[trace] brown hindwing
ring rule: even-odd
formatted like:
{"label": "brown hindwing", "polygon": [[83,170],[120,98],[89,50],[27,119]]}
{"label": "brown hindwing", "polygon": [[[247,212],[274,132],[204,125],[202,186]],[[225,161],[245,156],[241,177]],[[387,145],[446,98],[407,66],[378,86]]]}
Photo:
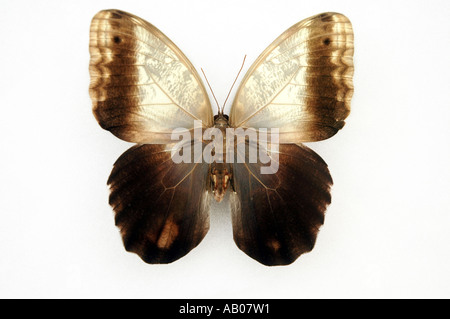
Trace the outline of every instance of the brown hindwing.
{"label": "brown hindwing", "polygon": [[233,165],[233,173],[236,192],[231,195],[231,204],[234,239],[238,247],[248,255],[261,263],[269,266],[290,264],[302,254],[308,252],[313,249],[320,226],[324,223],[324,217],[326,208],[331,201],[330,188],[333,183],[326,164],[315,152],[303,145],[287,144],[281,144],[279,151],[279,168],[276,174],[265,175],[260,173],[261,163],[250,164],[244,163],[237,163]]}
{"label": "brown hindwing", "polygon": [[138,145],[131,148],[122,155],[116,162],[109,178],[108,183],[111,189],[110,203],[114,209],[116,225],[120,228],[126,250],[136,253],[147,263],[169,263],[182,257],[199,244],[206,234],[209,228],[209,215],[210,197],[208,191],[209,185],[207,181],[208,165],[200,163],[187,164],[183,163],[176,164],[172,161],[170,149],[165,145]]}

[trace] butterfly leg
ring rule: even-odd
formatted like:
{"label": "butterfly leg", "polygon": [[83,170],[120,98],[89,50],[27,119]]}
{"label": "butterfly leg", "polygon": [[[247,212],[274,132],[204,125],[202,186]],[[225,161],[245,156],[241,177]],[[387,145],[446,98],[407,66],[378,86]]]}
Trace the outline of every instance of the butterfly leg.
{"label": "butterfly leg", "polygon": [[237,193],[236,192],[234,181],[233,167],[234,166],[230,165],[230,177],[231,175],[230,181],[230,185],[233,192],[233,193]]}

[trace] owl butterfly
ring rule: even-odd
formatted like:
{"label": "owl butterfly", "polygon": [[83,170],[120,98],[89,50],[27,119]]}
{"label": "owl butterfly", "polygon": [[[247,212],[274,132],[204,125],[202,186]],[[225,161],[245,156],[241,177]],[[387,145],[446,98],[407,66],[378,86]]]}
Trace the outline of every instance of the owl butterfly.
{"label": "owl butterfly", "polygon": [[[331,201],[330,190],[332,180],[325,162],[313,151],[300,143],[324,140],[336,134],[344,125],[344,120],[350,112],[350,102],[353,91],[353,35],[351,23],[344,15],[336,13],[323,13],[304,20],[294,25],[282,34],[261,54],[250,68],[238,88],[229,116],[223,114],[223,108],[214,116],[207,93],[200,77],[191,63],[175,44],[154,26],[134,15],[118,10],[100,11],[93,19],[90,30],[90,93],[93,103],[93,112],[100,126],[123,140],[137,144],[125,152],[115,163],[108,181],[111,191],[109,202],[115,212],[115,221],[120,230],[126,250],[136,253],[147,263],[170,263],[184,256],[200,243],[209,229],[209,213],[211,198],[221,201],[228,189],[231,208],[234,241],[243,252],[264,265],[284,265],[292,263],[302,254],[312,250],[327,207]],[[279,166],[275,174],[262,174],[260,168],[265,164],[260,160],[249,162],[246,154],[243,161],[209,163],[194,157],[191,162],[177,164],[171,159],[175,143],[171,136],[174,129],[185,128],[187,133],[194,130],[194,121],[200,122],[203,130],[209,128],[278,129],[279,147],[273,152],[267,148],[266,154]],[[205,142],[192,139],[191,151],[200,145],[203,149]],[[244,142],[248,149],[266,146],[251,144],[247,138]]]}

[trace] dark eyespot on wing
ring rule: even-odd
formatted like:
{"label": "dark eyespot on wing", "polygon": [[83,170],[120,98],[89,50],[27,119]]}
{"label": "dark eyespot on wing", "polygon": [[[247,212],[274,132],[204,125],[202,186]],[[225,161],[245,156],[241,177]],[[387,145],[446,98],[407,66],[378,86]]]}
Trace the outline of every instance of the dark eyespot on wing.
{"label": "dark eyespot on wing", "polygon": [[333,21],[332,14],[333,13],[323,13],[318,16],[322,22],[331,22]]}
{"label": "dark eyespot on wing", "polygon": [[113,17],[111,18],[118,19],[122,19],[122,17],[124,14],[125,13],[119,10],[116,10],[116,12],[112,12],[111,16]]}

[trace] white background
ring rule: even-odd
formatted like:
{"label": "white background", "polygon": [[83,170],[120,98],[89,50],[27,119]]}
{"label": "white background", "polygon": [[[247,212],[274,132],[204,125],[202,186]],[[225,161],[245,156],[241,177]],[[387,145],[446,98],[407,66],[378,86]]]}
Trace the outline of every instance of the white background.
{"label": "white background", "polygon": [[[0,8],[0,297],[90,298],[450,298],[450,172],[449,168],[450,80],[450,1],[244,1],[49,1],[2,1]],[[211,230],[200,245],[185,257],[170,265],[147,265],[136,255],[125,252],[109,206],[106,181],[115,159],[130,146],[99,127],[92,114],[89,96],[88,47],[90,20],[100,9],[120,9],[136,14],[158,27],[180,47],[198,69],[204,68],[219,100],[223,102],[245,54],[249,55],[246,70],[267,45],[292,24],[317,13],[332,11],[344,13],[352,21],[355,34],[355,93],[346,127],[331,139],[310,145],[327,161],[334,179],[333,200],[313,251],[286,267],[264,267],[238,250],[232,239],[229,208],[213,204]]]}

